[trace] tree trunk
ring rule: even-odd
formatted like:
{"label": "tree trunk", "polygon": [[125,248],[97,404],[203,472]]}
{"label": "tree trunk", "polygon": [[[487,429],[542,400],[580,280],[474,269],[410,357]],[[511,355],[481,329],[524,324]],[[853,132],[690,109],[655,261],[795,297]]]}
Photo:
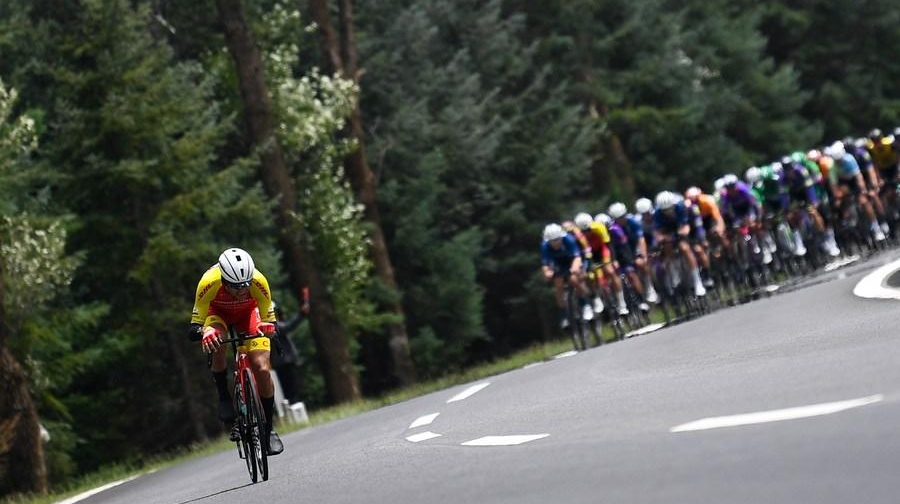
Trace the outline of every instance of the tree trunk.
{"label": "tree trunk", "polygon": [[37,412],[29,388],[27,375],[6,346],[10,329],[7,324],[5,309],[5,285],[3,268],[0,264],[0,497],[12,493],[25,492],[43,494],[47,493],[47,474]]}
{"label": "tree trunk", "polygon": [[338,319],[326,292],[322,278],[306,249],[297,225],[296,203],[297,197],[293,182],[285,164],[283,153],[275,135],[271,99],[264,78],[263,61],[248,25],[241,0],[216,0],[228,47],[236,66],[251,142],[261,155],[260,175],[267,195],[278,201],[276,220],[279,231],[279,243],[283,251],[294,292],[300,293],[304,286],[309,286],[312,307],[310,319],[317,350],[322,362],[326,382],[332,401],[341,402],[361,399],[359,380],[351,359],[346,331]]}
{"label": "tree trunk", "polygon": [[[398,291],[391,259],[382,228],[378,204],[376,179],[368,163],[364,147],[364,128],[358,98],[347,124],[347,134],[356,141],[357,147],[345,160],[345,168],[357,199],[364,207],[364,218],[369,224],[371,244],[370,252],[379,280],[393,292]],[[359,72],[354,38],[352,1],[348,0],[339,0],[339,12],[341,32],[339,41],[330,19],[327,0],[309,0],[313,19],[318,24],[324,61],[330,74],[338,73],[359,84]],[[387,309],[399,317],[400,321],[389,325],[389,347],[392,358],[393,375],[402,386],[416,382],[416,370],[411,356],[402,303],[399,298],[388,302]]]}
{"label": "tree trunk", "polygon": [[[208,438],[204,424],[204,419],[198,410],[193,389],[193,382],[190,369],[184,351],[185,347],[184,340],[169,343],[164,346],[170,353],[172,362],[180,384],[184,405],[185,419],[195,441],[206,442]],[[152,291],[158,306],[164,306],[164,289],[161,280],[157,277],[152,280]],[[211,383],[207,385],[209,391],[214,390]],[[161,335],[161,339],[165,340],[165,335]]]}

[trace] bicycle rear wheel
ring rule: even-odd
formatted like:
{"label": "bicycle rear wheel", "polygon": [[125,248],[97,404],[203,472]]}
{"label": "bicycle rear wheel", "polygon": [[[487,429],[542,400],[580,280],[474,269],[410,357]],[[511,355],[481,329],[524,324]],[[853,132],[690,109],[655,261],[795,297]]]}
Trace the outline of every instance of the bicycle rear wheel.
{"label": "bicycle rear wheel", "polygon": [[[264,481],[268,481],[268,439],[269,433],[266,427],[266,420],[255,379],[250,370],[245,370],[245,375],[247,411],[248,431],[250,442],[250,457],[254,459],[254,465],[257,469],[258,475]],[[254,478],[253,483],[257,482],[258,478]]]}

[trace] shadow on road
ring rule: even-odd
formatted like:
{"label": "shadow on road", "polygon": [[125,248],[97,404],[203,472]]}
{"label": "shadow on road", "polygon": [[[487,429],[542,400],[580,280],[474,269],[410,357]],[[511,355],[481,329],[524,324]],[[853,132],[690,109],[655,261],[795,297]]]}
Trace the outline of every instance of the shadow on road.
{"label": "shadow on road", "polygon": [[177,504],[187,504],[201,501],[208,498],[227,493],[247,487],[253,485],[253,483],[249,483],[228,489],[227,489],[207,495],[192,499],[181,502]]}

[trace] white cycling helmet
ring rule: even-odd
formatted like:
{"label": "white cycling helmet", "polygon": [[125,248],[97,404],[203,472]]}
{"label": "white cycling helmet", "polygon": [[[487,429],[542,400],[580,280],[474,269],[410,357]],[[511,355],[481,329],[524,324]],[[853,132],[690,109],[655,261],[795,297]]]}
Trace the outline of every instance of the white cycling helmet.
{"label": "white cycling helmet", "polygon": [[685,190],[684,197],[689,200],[693,200],[699,197],[702,193],[701,189],[695,186],[692,186]]}
{"label": "white cycling helmet", "polygon": [[662,210],[668,209],[674,206],[679,200],[677,195],[669,191],[663,191],[658,193],[655,200],[656,207]]}
{"label": "white cycling helmet", "polygon": [[753,166],[748,168],[745,174],[745,180],[751,185],[755,184],[761,179],[759,167]]}
{"label": "white cycling helmet", "polygon": [[218,264],[222,279],[225,283],[240,286],[249,286],[253,276],[255,268],[253,260],[247,251],[237,248],[226,249],[219,257]]}
{"label": "white cycling helmet", "polygon": [[546,225],[543,231],[543,239],[546,241],[550,241],[563,238],[567,235],[566,231],[558,224],[553,223]]}
{"label": "white cycling helmet", "polygon": [[840,141],[836,141],[831,145],[830,149],[830,153],[831,157],[836,158],[843,158],[846,153],[844,144]]}
{"label": "white cycling helmet", "polygon": [[600,213],[595,216],[596,221],[601,223],[605,226],[609,226],[611,225],[613,220],[610,215],[604,213]]}
{"label": "white cycling helmet", "polygon": [[724,186],[727,187],[733,186],[737,184],[739,180],[737,176],[732,173],[728,173],[730,174],[727,174],[722,178]]}
{"label": "white cycling helmet", "polygon": [[724,188],[725,184],[724,179],[720,177],[720,178],[716,179],[714,183],[714,187],[716,191],[717,192],[721,192]]}
{"label": "white cycling helmet", "polygon": [[641,214],[646,214],[652,210],[653,205],[650,199],[644,197],[639,199],[635,203],[635,209],[636,213]]}
{"label": "white cycling helmet", "polygon": [[621,218],[627,214],[627,209],[624,203],[619,202],[615,202],[609,206],[608,211],[609,216],[615,219]]}
{"label": "white cycling helmet", "polygon": [[593,219],[588,213],[582,212],[575,215],[574,221],[577,227],[582,230],[587,230],[593,222]]}

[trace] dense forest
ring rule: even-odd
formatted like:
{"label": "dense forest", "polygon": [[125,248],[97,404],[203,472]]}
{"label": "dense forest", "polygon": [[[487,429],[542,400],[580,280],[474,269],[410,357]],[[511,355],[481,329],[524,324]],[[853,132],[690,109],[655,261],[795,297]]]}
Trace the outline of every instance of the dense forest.
{"label": "dense forest", "polygon": [[[167,451],[219,434],[212,382],[197,344],[186,337],[197,280],[227,246],[245,247],[268,278],[286,318],[297,312],[303,287],[313,296],[309,321],[290,335],[304,357],[298,370],[303,400],[312,407],[357,400],[499,357],[537,341],[555,337],[549,290],[538,276],[538,246],[543,225],[584,209],[594,214],[609,203],[694,184],[708,187],[716,176],[836,138],[900,124],[900,11],[891,0],[546,0],[377,0],[355,4],[350,0],[75,0],[7,0],[0,3],[0,380],[0,494],[47,491],[101,465]],[[52,440],[41,442],[40,425]]]}

